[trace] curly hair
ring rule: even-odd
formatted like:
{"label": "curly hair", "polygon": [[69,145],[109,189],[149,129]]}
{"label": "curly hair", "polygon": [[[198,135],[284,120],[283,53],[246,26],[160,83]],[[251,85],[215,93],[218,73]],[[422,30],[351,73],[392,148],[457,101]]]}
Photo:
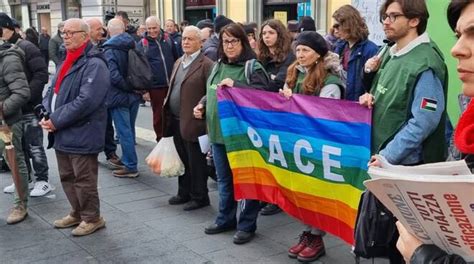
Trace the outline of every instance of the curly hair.
{"label": "curly hair", "polygon": [[[268,60],[273,59],[278,63],[282,63],[286,58],[289,52],[291,52],[291,41],[292,43],[291,37],[287,29],[280,20],[271,19],[264,22],[261,27],[259,36],[258,45],[258,59],[263,62]],[[263,38],[263,30],[265,26],[268,26],[277,32],[277,40],[275,44],[275,54],[271,54],[269,47],[264,43]]]}
{"label": "curly hair", "polygon": [[350,5],[344,5],[335,11],[332,17],[340,24],[340,29],[344,30],[349,35],[349,39],[352,39],[358,41],[367,39],[369,34],[368,28],[364,20],[357,9]]}
{"label": "curly hair", "polygon": [[[324,62],[324,58],[320,57],[314,64],[310,66],[303,80],[302,86],[303,94],[307,95],[311,95],[318,94],[324,85],[324,81],[327,75],[327,71]],[[296,86],[298,79],[298,75],[299,71],[297,67],[300,64],[296,61],[288,67],[287,74],[286,83],[288,87],[293,90]]]}

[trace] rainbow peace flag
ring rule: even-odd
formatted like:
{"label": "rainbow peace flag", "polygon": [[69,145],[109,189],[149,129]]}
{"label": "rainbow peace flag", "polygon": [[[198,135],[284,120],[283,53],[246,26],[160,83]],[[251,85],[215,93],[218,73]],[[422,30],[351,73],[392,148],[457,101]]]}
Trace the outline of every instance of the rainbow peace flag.
{"label": "rainbow peace flag", "polygon": [[370,157],[371,119],[371,111],[355,102],[320,98],[314,96],[294,95],[289,100],[278,94],[249,89],[225,88],[217,90],[218,100],[218,110],[228,158],[233,174],[235,199],[255,199],[277,204],[286,212],[305,223],[326,231],[352,244],[358,205],[362,191],[364,190],[363,181],[369,178],[367,172],[367,163]]}

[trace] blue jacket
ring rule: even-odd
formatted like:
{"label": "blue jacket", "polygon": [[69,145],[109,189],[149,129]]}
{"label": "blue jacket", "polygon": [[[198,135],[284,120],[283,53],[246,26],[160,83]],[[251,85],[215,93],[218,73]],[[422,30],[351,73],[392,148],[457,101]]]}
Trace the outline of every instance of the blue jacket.
{"label": "blue jacket", "polygon": [[172,41],[175,46],[178,56],[178,58],[182,56],[184,53],[182,49],[182,35],[180,32],[176,32],[174,33],[169,35]]}
{"label": "blue jacket", "polygon": [[[420,75],[415,87],[413,101],[411,107],[411,117],[407,122],[379,154],[385,157],[390,164],[399,165],[411,165],[423,162],[423,143],[436,129],[441,120],[445,107],[445,101],[442,82],[436,76],[432,70],[427,70]],[[436,111],[427,111],[421,108],[422,101],[427,98],[434,99],[437,103]],[[438,142],[441,144],[445,144],[445,142]]]}
{"label": "blue jacket", "polygon": [[109,108],[122,107],[127,107],[141,98],[137,93],[131,92],[128,88],[128,84],[126,80],[128,65],[128,51],[135,48],[135,40],[127,33],[122,33],[122,34],[114,36],[105,42],[103,46],[105,56],[107,60],[110,76],[111,87],[107,95],[107,105]]}
{"label": "blue jacket", "polygon": [[145,52],[146,55],[150,64],[153,76],[151,89],[157,89],[164,88],[168,87],[175,60],[179,59],[175,46],[170,38],[162,29],[159,36],[156,40],[149,37],[147,33],[145,33],[145,37],[138,43],[138,47]]}
{"label": "blue jacket", "polygon": [[[346,100],[357,101],[359,100],[359,96],[363,94],[370,89],[370,87],[366,87],[362,81],[364,72],[364,66],[367,60],[377,54],[378,46],[370,40],[366,39],[355,44],[352,48],[347,71],[346,91],[345,98]],[[342,58],[345,47],[349,45],[347,41],[338,41],[336,43],[335,52]]]}
{"label": "blue jacket", "polygon": [[102,151],[104,147],[107,112],[105,101],[106,95],[110,85],[110,76],[106,61],[101,52],[89,42],[82,56],[75,62],[62,81],[59,92],[56,97],[55,110],[51,112],[51,105],[55,84],[57,79],[57,75],[54,76],[52,83],[43,101],[45,108],[51,113],[50,118],[56,129],[54,133],[54,148],[59,151],[72,154],[96,154]]}

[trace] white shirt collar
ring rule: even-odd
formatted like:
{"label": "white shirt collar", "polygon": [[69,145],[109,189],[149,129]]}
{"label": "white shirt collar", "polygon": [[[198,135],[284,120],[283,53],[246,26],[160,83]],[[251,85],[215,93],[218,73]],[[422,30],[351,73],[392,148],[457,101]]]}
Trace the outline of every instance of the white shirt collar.
{"label": "white shirt collar", "polygon": [[200,54],[201,50],[200,49],[194,53],[190,55],[188,55],[184,54],[182,60],[183,68],[187,68],[198,56]]}
{"label": "white shirt collar", "polygon": [[390,56],[395,57],[401,56],[406,54],[408,53],[416,47],[424,43],[430,43],[431,39],[430,41],[427,31],[410,42],[403,48],[397,52],[397,44],[393,45],[390,49]]}

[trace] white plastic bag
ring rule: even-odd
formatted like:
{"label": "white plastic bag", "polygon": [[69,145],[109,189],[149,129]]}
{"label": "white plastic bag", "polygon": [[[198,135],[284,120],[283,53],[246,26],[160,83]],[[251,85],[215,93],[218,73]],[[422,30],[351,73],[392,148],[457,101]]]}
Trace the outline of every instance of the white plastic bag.
{"label": "white plastic bag", "polygon": [[156,174],[162,177],[172,177],[184,175],[185,169],[184,165],[179,156],[177,151],[172,137],[163,137],[157,144],[145,160],[150,169]]}

